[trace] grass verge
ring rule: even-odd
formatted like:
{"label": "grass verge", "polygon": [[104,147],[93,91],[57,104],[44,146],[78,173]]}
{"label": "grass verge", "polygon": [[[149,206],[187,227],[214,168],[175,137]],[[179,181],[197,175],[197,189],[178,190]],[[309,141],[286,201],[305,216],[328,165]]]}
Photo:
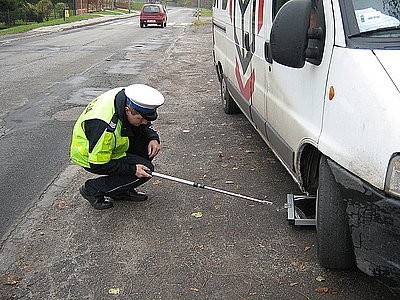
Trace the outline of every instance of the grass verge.
{"label": "grass verge", "polygon": [[[50,20],[51,21],[47,21],[40,23],[35,22],[27,24],[20,25],[0,30],[0,35],[13,34],[26,32],[37,28],[57,25],[69,23],[77,21],[95,18],[99,17],[102,15],[117,15],[126,14],[129,12],[126,10],[119,9],[115,10],[107,10],[99,12],[84,14],[72,16],[69,17],[64,20],[63,18]],[[132,8],[131,10],[137,10]]]}

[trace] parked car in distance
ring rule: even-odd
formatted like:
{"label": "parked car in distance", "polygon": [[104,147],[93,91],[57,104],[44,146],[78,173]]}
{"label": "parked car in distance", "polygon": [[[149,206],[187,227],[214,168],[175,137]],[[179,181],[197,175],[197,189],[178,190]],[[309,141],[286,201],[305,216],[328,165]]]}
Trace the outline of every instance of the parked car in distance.
{"label": "parked car in distance", "polygon": [[167,24],[167,13],[165,8],[160,4],[152,3],[148,3],[150,4],[145,4],[142,8],[140,14],[140,27],[143,28],[144,26],[151,25],[158,25],[162,27],[162,28],[166,26]]}

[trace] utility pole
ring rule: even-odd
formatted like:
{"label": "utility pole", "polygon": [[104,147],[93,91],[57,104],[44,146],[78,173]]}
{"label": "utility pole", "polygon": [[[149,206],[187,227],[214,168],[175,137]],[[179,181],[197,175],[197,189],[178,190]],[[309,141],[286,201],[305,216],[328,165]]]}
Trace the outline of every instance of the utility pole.
{"label": "utility pole", "polygon": [[200,0],[197,0],[197,21],[199,21],[200,15]]}

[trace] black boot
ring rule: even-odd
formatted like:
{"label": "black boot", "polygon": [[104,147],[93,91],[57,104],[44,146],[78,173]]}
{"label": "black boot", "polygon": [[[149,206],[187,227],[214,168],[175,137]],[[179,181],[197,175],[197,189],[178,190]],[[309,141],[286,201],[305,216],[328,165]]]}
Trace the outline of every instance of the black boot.
{"label": "black boot", "polygon": [[148,197],[145,193],[138,192],[134,190],[130,190],[132,191],[127,191],[123,193],[112,195],[110,195],[110,198],[116,201],[127,201],[140,202],[145,201],[149,198]]}
{"label": "black boot", "polygon": [[113,207],[113,203],[104,199],[104,196],[95,196],[91,195],[85,187],[84,185],[82,186],[81,186],[79,190],[81,195],[87,200],[88,200],[92,207],[98,210],[108,209],[109,208]]}

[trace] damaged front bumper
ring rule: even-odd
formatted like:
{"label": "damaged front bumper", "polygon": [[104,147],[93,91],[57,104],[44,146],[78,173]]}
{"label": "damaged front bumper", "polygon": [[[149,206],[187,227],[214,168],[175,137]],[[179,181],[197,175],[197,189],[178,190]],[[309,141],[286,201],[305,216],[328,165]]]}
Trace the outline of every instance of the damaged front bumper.
{"label": "damaged front bumper", "polygon": [[342,197],[347,203],[347,215],[353,243],[357,266],[361,270],[367,274],[375,277],[379,280],[392,287],[398,289],[400,282],[400,200],[389,197],[382,191],[378,190],[335,163],[329,160],[329,165],[341,191]]}

